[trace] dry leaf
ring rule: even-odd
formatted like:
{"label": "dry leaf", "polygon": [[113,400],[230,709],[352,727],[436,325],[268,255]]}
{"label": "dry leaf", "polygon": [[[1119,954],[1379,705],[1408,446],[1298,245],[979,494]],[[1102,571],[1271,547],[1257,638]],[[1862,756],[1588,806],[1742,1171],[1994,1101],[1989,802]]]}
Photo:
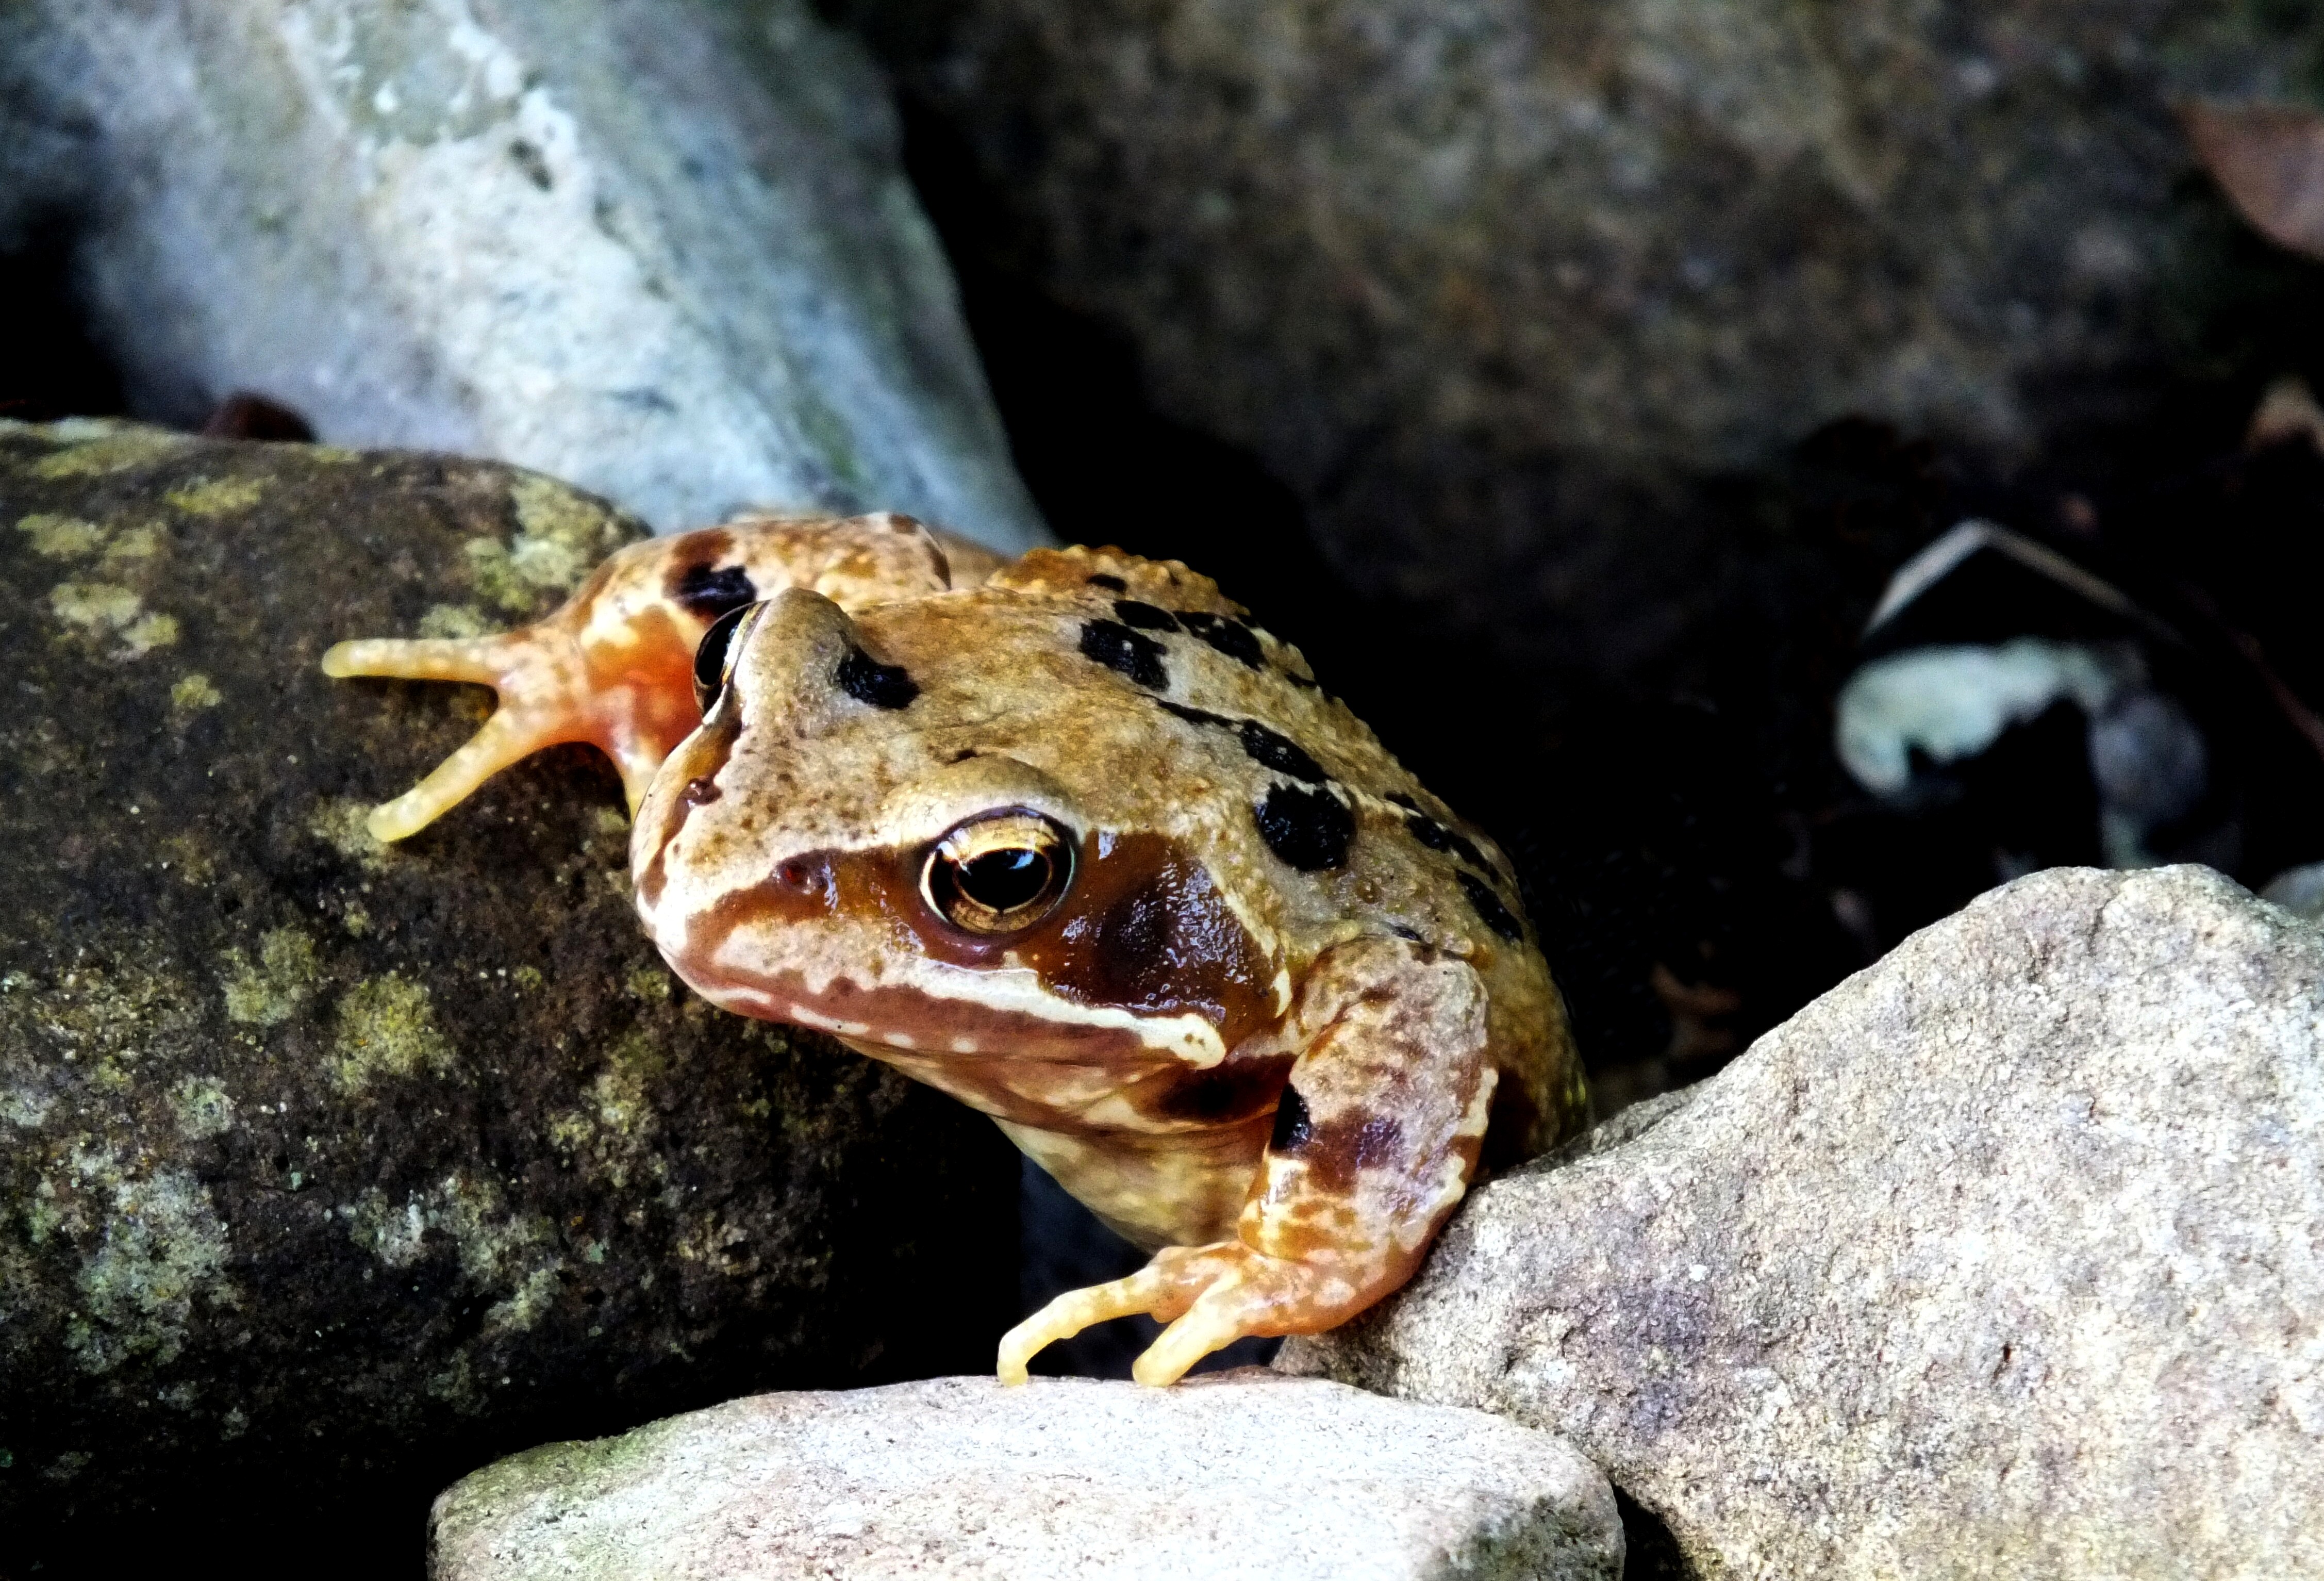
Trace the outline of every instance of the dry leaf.
{"label": "dry leaf", "polygon": [[2278,245],[2324,261],[2324,114],[2290,106],[2229,106],[2196,102],[2182,106],[2180,113],[2199,156],[2240,212],[2261,233]]}

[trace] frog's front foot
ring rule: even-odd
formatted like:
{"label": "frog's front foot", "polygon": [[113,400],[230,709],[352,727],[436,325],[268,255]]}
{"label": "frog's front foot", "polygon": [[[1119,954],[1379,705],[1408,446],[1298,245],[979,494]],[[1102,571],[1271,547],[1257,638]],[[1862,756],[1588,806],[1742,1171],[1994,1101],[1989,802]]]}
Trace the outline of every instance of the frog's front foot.
{"label": "frog's front foot", "polygon": [[1367,1305],[1379,1292],[1367,1282],[1313,1263],[1268,1256],[1238,1241],[1197,1247],[1166,1247],[1141,1271],[1120,1281],[1062,1294],[1004,1335],[999,1349],[998,1376],[1007,1385],[1025,1382],[1029,1360],[1047,1345],[1104,1320],[1148,1312],[1169,1327],[1133,1364],[1132,1376],[1140,1384],[1159,1387],[1174,1383],[1204,1356],[1243,1336],[1315,1332],[1334,1326]]}
{"label": "frog's front foot", "polygon": [[664,757],[700,720],[690,685],[690,652],[677,641],[592,645],[574,634],[569,613],[518,631],[471,640],[369,640],[338,643],[323,656],[323,670],[331,677],[380,677],[482,683],[496,689],[500,706],[478,733],[409,791],[372,809],[366,827],[383,843],[404,838],[424,827],[502,769],[543,748],[567,742],[590,742],[613,758],[633,811]]}

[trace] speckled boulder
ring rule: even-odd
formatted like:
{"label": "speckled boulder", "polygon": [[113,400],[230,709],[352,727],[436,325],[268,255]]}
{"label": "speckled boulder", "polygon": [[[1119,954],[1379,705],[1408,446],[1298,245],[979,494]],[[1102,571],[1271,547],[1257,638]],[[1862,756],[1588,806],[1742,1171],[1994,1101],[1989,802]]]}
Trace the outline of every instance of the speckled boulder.
{"label": "speckled boulder", "polygon": [[496,628],[546,610],[639,524],[549,479],[503,467],[426,456],[189,440],[147,429],[0,426],[0,1521],[6,1571],[61,1530],[60,1555],[145,1519],[224,1523],[244,1557],[320,1510],[347,1565],[416,1573],[427,1498],[475,1464],[544,1438],[606,1431],[752,1388],[830,1384],[987,1367],[1013,1290],[1015,1159],[984,1121],[834,1046],[711,1011],[678,988],[632,920],[618,784],[592,752],[572,747],[529,762],[414,841],[383,849],[363,833],[363,807],[401,788],[473,730],[490,703],[483,689],[326,681],[317,658],[338,636]]}
{"label": "speckled boulder", "polygon": [[438,1500],[431,1525],[430,1581],[767,1581],[800,1576],[1194,1581],[1613,1581],[1623,1574],[1623,1533],[1606,1480],[1565,1441],[1472,1411],[1392,1401],[1338,1385],[1247,1371],[1195,1379],[1162,1391],[1119,1382],[1050,1379],[1007,1389],[989,1377],[942,1379],[871,1391],[745,1398],[596,1443],[549,1445],[476,1472]]}
{"label": "speckled boulder", "polygon": [[1634,1141],[1545,1161],[1474,1196],[1408,1290],[1332,1336],[1291,1343],[1279,1364],[1422,1400],[1476,1406],[1571,1437],[1667,1530],[1698,1575],[1722,1577],[2283,1577],[2324,1569],[2324,931],[2192,865],[2132,874],[2061,869],[2022,878],[1919,934],[1771,1032],[1727,1069],[1628,1126]]}

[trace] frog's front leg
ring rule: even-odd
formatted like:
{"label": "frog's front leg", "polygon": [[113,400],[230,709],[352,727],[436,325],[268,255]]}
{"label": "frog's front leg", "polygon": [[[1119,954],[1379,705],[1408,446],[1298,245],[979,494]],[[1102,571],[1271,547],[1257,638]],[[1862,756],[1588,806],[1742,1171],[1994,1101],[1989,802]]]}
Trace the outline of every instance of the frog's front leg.
{"label": "frog's front leg", "polygon": [[1161,1250],[1146,1268],[1122,1281],[1062,1295],[1003,1336],[998,1371],[1004,1382],[1023,1382],[1029,1359],[1046,1345],[1105,1319],[1146,1311],[1169,1326],[1132,1367],[1139,1383],[1171,1384],[1203,1356],[1241,1336],[1318,1332],[1341,1323],[1406,1282],[1475,1170],[1497,1075],[1488,1058],[1487,990],[1469,965],[1402,938],[1368,938],[1338,947],[1314,963],[1291,1027],[1301,1044],[1233,1241]]}
{"label": "frog's front leg", "polygon": [[634,811],[660,762],[700,720],[692,704],[684,629],[642,634],[622,664],[585,645],[586,621],[573,621],[569,606],[546,620],[512,633],[471,640],[361,640],[337,643],[323,656],[325,672],[336,678],[383,677],[483,683],[495,689],[499,705],[482,728],[410,790],[372,809],[366,827],[381,841],[399,840],[417,832],[465,798],[493,774],[537,751],[567,742],[589,742],[607,753],[621,773],[628,802]]}
{"label": "frog's front leg", "polygon": [[367,827],[383,842],[406,838],[450,809],[493,774],[538,750],[570,741],[594,744],[614,760],[633,813],[664,759],[700,722],[694,669],[705,631],[722,616],[789,587],[808,587],[850,607],[945,589],[953,575],[945,552],[981,554],[954,540],[942,541],[909,517],[884,513],[841,520],[759,518],[631,545],[607,559],[567,604],[541,621],[511,633],[469,640],[368,640],[337,643],[322,658],[327,675],[476,682],[494,688],[500,706],[478,733],[412,789],[372,810]]}

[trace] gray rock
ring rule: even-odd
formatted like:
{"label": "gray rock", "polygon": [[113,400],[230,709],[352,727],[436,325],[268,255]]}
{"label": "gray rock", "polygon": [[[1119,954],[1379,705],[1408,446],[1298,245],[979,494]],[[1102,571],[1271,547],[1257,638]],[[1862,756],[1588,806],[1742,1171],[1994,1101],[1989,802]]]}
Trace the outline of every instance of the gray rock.
{"label": "gray rock", "polygon": [[0,21],[0,230],[63,218],[78,234],[78,285],[142,415],[191,424],[228,391],[251,388],[292,406],[338,443],[433,447],[515,460],[597,489],[664,530],[711,523],[742,504],[906,510],[1009,549],[1040,540],[1043,527],[1013,471],[941,252],[902,173],[886,87],[853,42],[818,23],[803,0],[737,7],[704,0],[641,0],[581,8],[544,0],[333,0],[287,7],[264,0],[32,0]]}
{"label": "gray rock", "polygon": [[1393,1402],[1331,1383],[1245,1372],[1195,1378],[1164,1391],[1092,1380],[1046,1380],[1007,1390],[988,1377],[946,1379],[853,1392],[773,1395],[741,1400],[595,1443],[551,1445],[480,1470],[438,1500],[430,1530],[432,1581],[737,1581],[776,1576],[1151,1577],[1160,1581],[1393,1581],[1397,1578],[1618,1578],[1624,1549],[1612,1493],[1601,1476],[1565,1442],[1475,1412]]}
{"label": "gray rock", "polygon": [[2310,920],[2324,920],[2324,862],[2298,865],[2278,874],[2260,891],[2261,898]]}
{"label": "gray rock", "polygon": [[1281,1363],[1417,1399],[1477,1406],[1570,1437],[1667,1528],[1703,1576],[2279,1576],[2324,1572],[2324,935],[2200,867],[2126,874],[2058,869],[2018,880],[1920,934],[1797,1014],[1630,1145],[1495,1182],[1471,1200],[1405,1295],[1330,1336],[1291,1344]]}
{"label": "gray rock", "polygon": [[617,1428],[755,1388],[818,1386],[989,1367],[1013,1298],[1015,1155],[984,1121],[832,1044],[707,1009],[669,977],[631,913],[620,789],[594,751],[572,746],[527,761],[420,837],[384,849],[364,834],[362,812],[457,745],[489,707],[482,689],[325,680],[320,652],[346,634],[491,628],[540,614],[641,524],[540,476],[438,457],[200,441],[129,426],[0,427],[0,1571],[73,1553],[149,1518],[172,1522],[174,1541],[225,1523],[245,1559],[320,1522],[355,1571],[387,1554],[416,1571],[426,1501],[455,1475],[521,1443]]}
{"label": "gray rock", "polygon": [[1016,225],[1006,249],[1057,296],[1128,336],[1156,398],[1171,414],[1255,450],[1301,494],[1342,565],[1370,581],[1495,610],[1534,601],[1593,616],[1586,624],[1536,615],[1524,638],[1585,667],[1623,669],[1667,639],[1667,585],[1710,573],[1672,520],[1688,510],[1679,480],[1761,464],[1830,420],[1860,413],[2009,461],[2130,400],[2181,346],[2211,238],[2236,223],[2208,192],[2171,106],[2187,93],[2292,94],[2324,26],[2312,7],[2220,7],[2190,0],[1978,1],[1865,0],[1826,11],[1771,0],[1543,5],[1536,0],[1382,0],[1225,6],[1129,0],[853,0],[845,7],[908,85],[964,137]]}

